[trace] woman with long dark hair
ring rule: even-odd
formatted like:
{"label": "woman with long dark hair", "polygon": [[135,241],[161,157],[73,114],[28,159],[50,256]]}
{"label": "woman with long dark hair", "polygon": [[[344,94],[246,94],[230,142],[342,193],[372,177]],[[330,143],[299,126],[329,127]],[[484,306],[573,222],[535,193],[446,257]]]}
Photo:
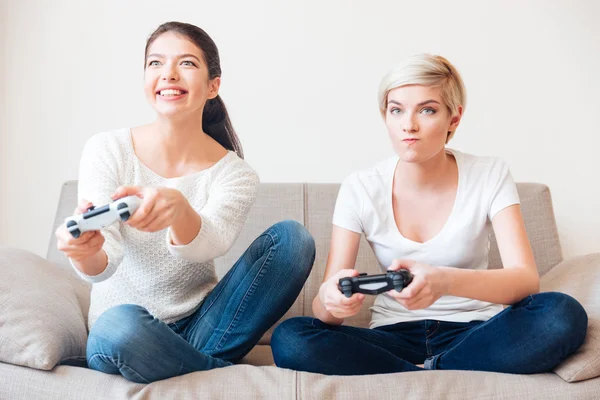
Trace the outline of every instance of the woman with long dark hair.
{"label": "woman with long dark hair", "polygon": [[148,39],[145,52],[145,93],[158,118],[148,125],[96,134],[85,145],[80,164],[77,213],[125,196],[141,197],[141,205],[126,222],[108,226],[100,231],[86,232],[76,239],[62,226],[57,229],[58,248],[65,253],[80,276],[93,283],[88,321],[90,332],[87,348],[88,367],[107,373],[120,374],[132,381],[146,383],[187,373],[232,365],[248,353],[261,337],[293,304],[310,272],[316,254],[313,238],[301,224],[291,221],[278,222],[257,238],[224,277],[218,282],[213,260],[227,252],[237,237],[255,200],[259,180],[257,174],[243,159],[242,149],[223,102],[218,93],[221,79],[219,54],[215,43],[202,29],[190,24],[170,22],[160,26]]}

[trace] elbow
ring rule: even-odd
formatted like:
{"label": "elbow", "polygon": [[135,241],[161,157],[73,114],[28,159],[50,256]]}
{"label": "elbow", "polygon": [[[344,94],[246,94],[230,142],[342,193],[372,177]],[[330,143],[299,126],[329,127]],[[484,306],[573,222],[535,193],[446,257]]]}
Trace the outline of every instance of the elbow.
{"label": "elbow", "polygon": [[536,294],[540,292],[540,279],[539,274],[536,273],[534,277],[532,278],[531,283],[531,294]]}
{"label": "elbow", "polygon": [[215,258],[220,257],[224,255],[229,252],[230,249],[232,248],[235,241],[235,237],[231,238],[228,238],[223,242],[215,246],[215,253],[212,258]]}
{"label": "elbow", "polygon": [[317,296],[313,299],[312,306],[312,311],[314,316],[321,321],[327,324],[332,325],[342,325],[345,319],[341,318],[337,318],[330,314],[325,308],[320,301],[319,297]]}
{"label": "elbow", "polygon": [[534,265],[529,269],[530,273],[528,274],[528,278],[529,288],[530,292],[529,295],[534,294],[536,294],[540,292],[540,277],[536,265]]}
{"label": "elbow", "polygon": [[187,245],[179,246],[170,245],[168,248],[171,255],[177,258],[196,263],[204,263],[215,259],[224,255],[229,251],[233,244],[228,242],[226,243],[208,243],[196,244],[192,243]]}
{"label": "elbow", "polygon": [[523,299],[528,296],[540,293],[540,279],[537,270],[535,270],[534,273],[529,273],[523,277],[526,278],[522,280],[523,284],[520,287],[519,293],[515,293],[515,303]]}

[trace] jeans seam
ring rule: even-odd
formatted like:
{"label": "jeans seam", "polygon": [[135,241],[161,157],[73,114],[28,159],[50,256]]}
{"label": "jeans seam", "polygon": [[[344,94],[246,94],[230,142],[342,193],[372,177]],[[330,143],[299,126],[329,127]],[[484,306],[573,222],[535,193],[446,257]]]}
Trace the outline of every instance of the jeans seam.
{"label": "jeans seam", "polygon": [[265,266],[271,259],[271,255],[274,247],[276,243],[274,236],[269,232],[264,234],[268,236],[272,239],[273,246],[270,246],[268,254],[249,287],[247,291],[244,295],[229,326],[228,326],[219,340],[212,350],[217,350],[223,348],[222,343],[226,340],[227,336],[231,329],[233,329],[238,321],[238,317],[241,312],[245,309],[247,297],[252,295],[257,285],[257,280],[260,276]]}
{"label": "jeans seam", "polygon": [[88,366],[92,366],[92,362],[95,358],[106,359],[102,361],[104,361],[108,360],[114,364],[120,371],[122,368],[126,369],[131,373],[135,375],[146,384],[150,383],[151,382],[136,371],[131,368],[123,363],[119,366],[120,363],[117,361],[112,357],[108,355],[100,354],[95,354],[89,358],[88,362]]}
{"label": "jeans seam", "polygon": [[426,338],[428,339],[429,338],[434,334],[436,333],[439,328],[441,324],[440,321],[437,321],[436,323],[435,330],[434,330],[428,334],[426,334]]}
{"label": "jeans seam", "polygon": [[[186,331],[188,328],[195,329],[197,325],[208,312],[220,297],[225,289],[227,283],[231,278],[232,275],[227,276],[227,281],[222,281],[218,283],[224,282],[223,283],[220,288],[218,293],[215,295],[210,304],[208,304],[204,311],[199,317],[195,319],[195,323],[193,327],[186,326]],[[252,243],[256,242],[261,237],[265,235],[269,236],[273,241],[273,236],[268,233],[264,233],[255,239]],[[181,333],[187,336],[184,332]],[[253,246],[251,244],[249,247]]]}
{"label": "jeans seam", "polygon": [[[224,283],[220,289],[219,293],[216,294],[216,296],[214,296],[213,301],[208,305],[204,311],[199,317],[197,320],[197,321],[201,319],[210,309],[215,303],[218,299],[224,290],[226,285]],[[229,276],[228,278],[227,276],[227,280],[228,282],[230,278],[231,280],[231,276]]]}

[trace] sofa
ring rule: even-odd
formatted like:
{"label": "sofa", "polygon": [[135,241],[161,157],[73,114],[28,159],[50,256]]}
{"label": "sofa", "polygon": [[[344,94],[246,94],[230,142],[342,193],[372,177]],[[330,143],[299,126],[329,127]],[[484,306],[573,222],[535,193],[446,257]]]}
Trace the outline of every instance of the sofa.
{"label": "sofa", "polygon": [[[525,222],[540,274],[542,291],[558,291],[569,294],[583,304],[589,316],[588,336],[580,349],[551,372],[532,375],[520,375],[474,371],[425,371],[363,376],[328,376],[278,368],[274,365],[269,343],[274,326],[238,365],[204,372],[197,372],[145,385],[129,382],[120,376],[104,374],[85,367],[86,324],[90,287],[73,272],[67,260],[57,249],[53,228],[45,258],[22,249],[0,245],[0,399],[176,399],[199,398],[222,399],[376,399],[389,398],[418,399],[600,399],[600,253],[563,259],[549,189],[543,184],[517,183]],[[302,222],[315,238],[317,253],[313,270],[297,300],[281,320],[296,316],[312,316],[311,303],[318,290],[324,273],[331,231],[331,219],[339,184],[262,183],[245,227],[229,252],[216,261],[218,276],[222,276],[256,236],[273,223],[287,219]],[[63,185],[54,223],[54,228],[70,215],[76,204],[77,181],[69,181]],[[361,272],[380,273],[379,266],[363,236],[356,267]],[[360,314],[346,320],[347,324],[366,327],[370,318],[369,311],[374,296],[368,296]],[[489,260],[490,268],[501,268],[499,253],[492,234]]]}

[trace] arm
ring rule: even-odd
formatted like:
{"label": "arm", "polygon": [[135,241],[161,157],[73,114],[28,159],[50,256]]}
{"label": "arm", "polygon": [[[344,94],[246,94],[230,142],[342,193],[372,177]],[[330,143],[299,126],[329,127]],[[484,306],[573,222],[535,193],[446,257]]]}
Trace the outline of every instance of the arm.
{"label": "arm", "polygon": [[488,210],[488,218],[491,220],[504,268],[499,270],[467,270],[451,268],[444,269],[448,283],[448,294],[501,304],[512,304],[531,294],[537,293],[539,289],[539,276],[522,217],[518,193],[508,166],[504,161],[497,159],[490,166],[486,182],[491,185]]}
{"label": "arm", "polygon": [[449,267],[434,267],[408,260],[396,260],[390,269],[408,268],[416,278],[406,289],[399,293],[393,290],[389,291],[389,295],[397,299],[406,309],[413,310],[427,308],[443,295],[450,295],[474,299],[499,304],[513,304],[525,297],[539,291],[539,277],[524,225],[519,205],[515,204],[499,211],[493,218],[492,222],[504,268],[499,270],[472,270]]}
{"label": "arm", "polygon": [[498,212],[492,220],[493,227],[504,268],[497,270],[467,270],[455,268],[444,268],[448,285],[448,290],[447,294],[457,296],[470,298],[500,304],[513,304],[525,297],[539,292],[539,275],[527,235],[519,205],[512,205]]}
{"label": "arm", "polygon": [[104,249],[101,250],[88,258],[80,261],[70,259],[72,266],[76,269],[80,276],[84,277],[86,280],[91,281],[94,279],[93,277],[97,276],[104,272],[107,266],[108,262],[108,257]]}
{"label": "arm", "polygon": [[128,196],[139,196],[142,200],[140,206],[125,224],[144,232],[156,232],[167,229],[166,244],[169,251],[175,257],[199,263],[205,262],[225,254],[233,244],[246,220],[249,211],[255,200],[259,179],[255,172],[248,165],[238,162],[222,173],[220,177],[212,183],[206,204],[198,211],[193,207],[183,193],[176,189],[163,187],[121,186],[111,195],[113,199]]}
{"label": "arm", "polygon": [[189,244],[198,234],[202,227],[202,220],[200,216],[191,206],[187,201],[183,207],[182,216],[172,224],[170,228],[171,240],[171,244],[175,246],[183,246]]}
{"label": "arm", "polygon": [[[106,142],[106,134],[98,134],[87,140],[82,153],[79,170],[78,187],[78,201],[86,200],[97,206],[111,203],[111,195],[118,186],[117,177],[117,166],[114,154],[112,154]],[[105,240],[101,250],[97,253],[85,259],[75,261],[69,258],[71,264],[80,277],[90,282],[95,283],[109,278],[116,270],[123,258],[123,250],[121,242],[121,236],[118,226],[112,225],[104,228],[101,232]]]}
{"label": "arm", "polygon": [[[360,242],[361,234],[334,225],[333,228],[331,242],[324,278],[319,293],[314,299],[312,305],[313,312],[317,318],[326,323],[334,325],[341,325],[345,319],[335,317],[332,313],[328,311],[321,298],[325,298],[325,291],[330,290],[330,295],[335,296],[336,292],[339,297],[337,300],[343,302],[345,299],[348,306],[357,302],[350,302],[353,298],[364,299],[364,296],[355,293],[350,299],[346,299],[343,295],[337,288],[337,281],[344,276],[352,276],[358,274],[354,270]],[[357,313],[362,304],[361,300],[358,306]]]}
{"label": "arm", "polygon": [[196,210],[186,202],[187,206],[183,206],[182,218],[178,218],[170,227],[166,235],[167,245],[170,251],[174,256],[192,261],[201,263],[223,255],[230,249],[241,230],[246,220],[251,207],[255,201],[259,182],[259,178],[254,171],[244,164],[239,164],[243,167],[229,170],[227,175],[212,184],[208,200],[202,209]]}

